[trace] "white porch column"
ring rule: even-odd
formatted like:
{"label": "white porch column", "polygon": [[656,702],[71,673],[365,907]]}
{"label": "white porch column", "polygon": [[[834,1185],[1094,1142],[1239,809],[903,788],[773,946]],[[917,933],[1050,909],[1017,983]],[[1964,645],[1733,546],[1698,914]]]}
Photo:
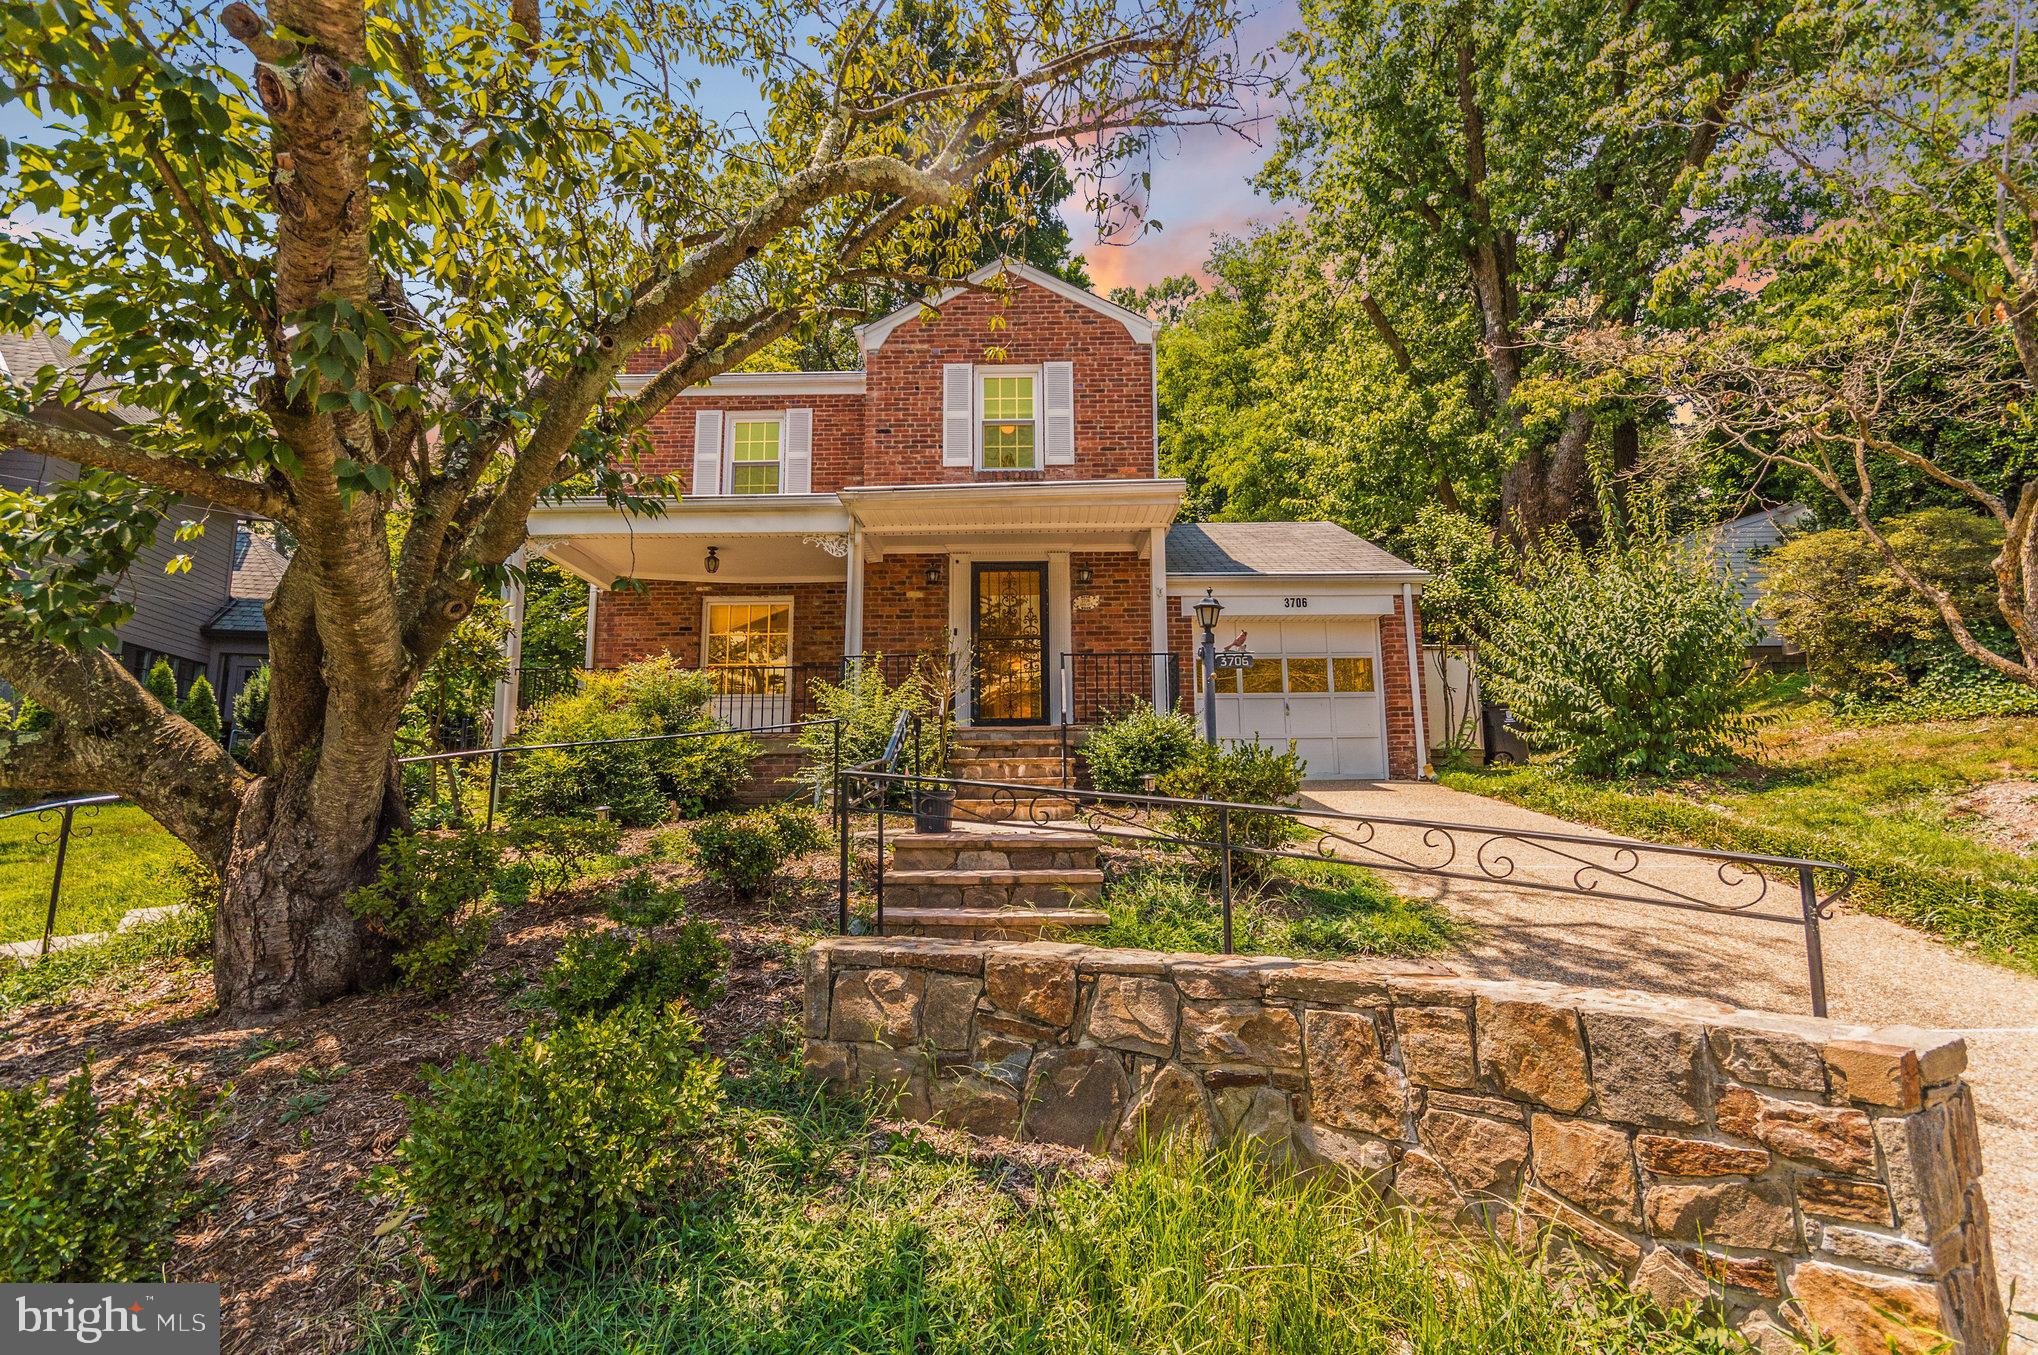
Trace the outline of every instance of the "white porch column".
{"label": "white porch column", "polygon": [[852,528],[847,559],[844,639],[844,659],[852,659],[863,653],[864,579],[864,551],[861,531]]}
{"label": "white porch column", "polygon": [[509,614],[509,629],[503,644],[506,671],[496,688],[490,741],[498,745],[505,743],[514,732],[518,709],[522,644],[525,621],[527,589],[521,572],[527,565],[527,552],[521,546],[505,563],[516,572],[507,576],[504,587],[504,598]]}
{"label": "white porch column", "polygon": [[601,589],[591,581],[588,585],[588,602],[585,625],[583,669],[592,670],[595,664],[596,640],[596,611]]}
{"label": "white porch column", "polygon": [[[1167,568],[1165,543],[1167,527],[1150,528],[1148,552],[1151,570],[1150,653],[1160,655],[1169,652],[1168,617],[1166,587]],[[1152,666],[1153,702],[1156,709],[1166,709],[1168,696],[1166,679],[1167,667],[1164,661],[1155,659]]]}
{"label": "white porch column", "polygon": [[[956,679],[955,718],[959,726],[972,726],[974,694],[970,674],[974,666],[974,639],[970,609],[971,603],[972,557],[969,553],[951,552],[948,556],[947,580],[948,584],[949,644],[945,659]],[[965,650],[970,651],[967,665],[959,662]]]}
{"label": "white porch column", "polygon": [[1047,651],[1043,676],[1044,695],[1043,712],[1048,723],[1055,724],[1062,720],[1063,684],[1062,655],[1072,649],[1073,598],[1071,580],[1070,554],[1066,551],[1050,551],[1047,556]]}

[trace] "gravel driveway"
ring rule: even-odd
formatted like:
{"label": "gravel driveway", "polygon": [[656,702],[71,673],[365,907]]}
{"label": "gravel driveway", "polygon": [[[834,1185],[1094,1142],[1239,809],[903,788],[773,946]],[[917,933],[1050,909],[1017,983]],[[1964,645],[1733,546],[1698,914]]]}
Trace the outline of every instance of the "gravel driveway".
{"label": "gravel driveway", "polygon": [[[1950,1029],[1966,1036],[1984,1147],[1985,1182],[1997,1259],[2006,1294],[2014,1281],[2017,1307],[2030,1309],[2038,1298],[2038,980],[1986,963],[1889,921],[1843,908],[1822,927],[1830,1016],[1841,1021]],[[1398,891],[1440,901],[1479,932],[1450,963],[1479,975],[1664,992],[1795,1014],[1810,1013],[1803,935],[1799,929],[1722,914],[1649,907],[1402,873],[1391,877]],[[1303,802],[1334,810],[1486,826],[1609,835],[1503,802],[1426,783],[1323,783],[1305,788]],[[1533,848],[1494,842],[1514,859],[1515,877],[1568,884],[1577,865]],[[1733,898],[1708,864],[1693,862],[1650,873],[1707,902]],[[1420,831],[1382,825],[1374,845],[1409,860],[1425,857]],[[1796,912],[1795,886],[1772,889],[1761,911]],[[2022,1323],[2018,1350],[2038,1352],[2038,1324]],[[1364,851],[1345,849],[1340,854],[1378,866]],[[1460,843],[1459,863],[1475,844]]]}

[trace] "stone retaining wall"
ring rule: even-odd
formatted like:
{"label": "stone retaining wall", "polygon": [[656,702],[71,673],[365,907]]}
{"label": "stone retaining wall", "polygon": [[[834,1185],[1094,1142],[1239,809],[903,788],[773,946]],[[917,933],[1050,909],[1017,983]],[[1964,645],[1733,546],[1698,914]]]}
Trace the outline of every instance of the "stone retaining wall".
{"label": "stone retaining wall", "polygon": [[994,1134],[1124,1152],[1143,1140],[1179,1132],[1207,1144],[1246,1138],[1273,1157],[1359,1176],[1431,1218],[1509,1229],[1527,1218],[1547,1223],[1662,1301],[1712,1301],[1764,1349],[1788,1349],[1783,1329],[1813,1324],[1847,1352],[1928,1351],[1934,1329],[1976,1354],[1994,1350],[2006,1334],[1982,1196],[1974,1106],[1960,1039],[1909,1029],[1871,1029],[1631,993],[1470,980],[1394,965],[1175,955],[1052,944],[843,937],[807,952],[804,1020],[809,1070],[839,1087],[896,1086],[904,1115]]}

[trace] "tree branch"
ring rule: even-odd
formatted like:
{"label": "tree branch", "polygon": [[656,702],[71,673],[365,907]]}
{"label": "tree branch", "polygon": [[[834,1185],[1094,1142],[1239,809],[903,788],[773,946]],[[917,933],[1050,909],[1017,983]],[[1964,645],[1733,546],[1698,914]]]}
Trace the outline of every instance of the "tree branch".
{"label": "tree branch", "polygon": [[0,409],[0,444],[126,475],[155,486],[260,516],[288,519],[291,507],[289,500],[268,486],[196,466],[170,453],[144,448],[130,441],[48,424],[31,417]]}

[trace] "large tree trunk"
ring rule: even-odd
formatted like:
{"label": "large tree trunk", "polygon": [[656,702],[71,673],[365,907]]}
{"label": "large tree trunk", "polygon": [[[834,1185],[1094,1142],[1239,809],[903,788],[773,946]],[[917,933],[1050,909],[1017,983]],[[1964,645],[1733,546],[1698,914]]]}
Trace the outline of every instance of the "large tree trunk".
{"label": "large tree trunk", "polygon": [[299,807],[302,798],[272,776],[255,780],[243,801],[222,878],[223,896],[215,926],[214,984],[222,1009],[234,1014],[303,1010],[383,981],[389,973],[388,948],[357,921],[346,904],[350,892],[375,878],[380,844],[406,824],[393,779],[383,794],[383,810],[366,841],[341,843],[315,828]]}

